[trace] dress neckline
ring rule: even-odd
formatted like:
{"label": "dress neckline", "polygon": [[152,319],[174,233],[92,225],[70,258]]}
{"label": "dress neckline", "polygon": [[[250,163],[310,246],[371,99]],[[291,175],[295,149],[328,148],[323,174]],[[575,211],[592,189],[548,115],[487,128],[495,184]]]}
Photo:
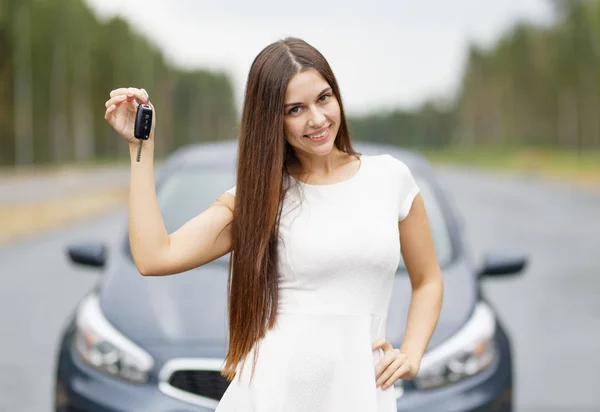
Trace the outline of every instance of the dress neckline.
{"label": "dress neckline", "polygon": [[343,185],[353,181],[357,179],[357,177],[361,174],[364,167],[364,161],[365,156],[361,154],[356,156],[359,158],[360,165],[359,163],[359,168],[352,176],[347,179],[338,182],[326,184],[311,184],[300,181],[296,179],[291,175],[289,175],[292,180],[303,187],[320,188],[330,187]]}

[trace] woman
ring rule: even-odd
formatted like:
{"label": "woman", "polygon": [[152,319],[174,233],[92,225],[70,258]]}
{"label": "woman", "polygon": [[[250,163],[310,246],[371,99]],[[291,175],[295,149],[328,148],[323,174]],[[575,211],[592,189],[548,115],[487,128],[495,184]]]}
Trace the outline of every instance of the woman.
{"label": "woman", "polygon": [[[136,162],[137,141],[132,134],[137,102],[150,103],[145,89],[125,88],[111,91],[104,118],[129,142],[132,161],[129,204],[129,237],[134,261],[141,275],[154,276],[174,274],[195,268],[231,252],[229,284],[229,348],[222,373],[230,382],[216,412],[326,411],[383,412],[397,411],[393,384],[399,379],[411,379],[418,373],[420,362],[438,320],[442,302],[443,283],[422,198],[408,166],[387,154],[368,156],[353,151],[337,82],[325,58],[314,48],[300,39],[288,38],[265,47],[254,60],[248,78],[240,129],[236,185],[221,195],[215,203],[169,236],[164,226],[155,193],[153,169],[154,122],[149,140],[144,142],[140,162]],[[384,337],[389,299],[401,253],[413,286],[405,336],[400,348],[393,348]],[[251,358],[252,369],[243,368]]]}

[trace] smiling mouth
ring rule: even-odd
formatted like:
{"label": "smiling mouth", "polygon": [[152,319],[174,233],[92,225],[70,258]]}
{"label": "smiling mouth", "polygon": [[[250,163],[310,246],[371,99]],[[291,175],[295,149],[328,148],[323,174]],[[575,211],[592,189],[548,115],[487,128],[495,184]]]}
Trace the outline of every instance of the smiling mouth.
{"label": "smiling mouth", "polygon": [[318,139],[322,138],[327,135],[328,132],[331,125],[329,125],[327,126],[317,133],[309,134],[304,136],[311,139]]}

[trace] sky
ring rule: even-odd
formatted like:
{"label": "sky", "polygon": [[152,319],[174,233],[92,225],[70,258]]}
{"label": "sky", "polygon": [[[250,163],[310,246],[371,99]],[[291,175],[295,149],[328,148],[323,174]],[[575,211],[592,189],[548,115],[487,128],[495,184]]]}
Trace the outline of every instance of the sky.
{"label": "sky", "polygon": [[[287,36],[300,37],[318,49],[328,61],[338,81],[346,111],[351,115],[382,112],[395,109],[413,109],[427,100],[450,101],[459,89],[469,44],[475,43],[485,47],[490,46],[520,19],[539,24],[547,24],[552,21],[552,10],[548,0],[372,0],[367,2],[350,0],[255,1],[227,0],[86,0],[102,21],[119,14],[130,22],[133,28],[157,44],[171,63],[183,68],[205,68],[222,70],[229,74],[233,82],[238,110],[241,106],[248,72],[253,59],[267,45]],[[150,89],[147,85],[130,85]]]}

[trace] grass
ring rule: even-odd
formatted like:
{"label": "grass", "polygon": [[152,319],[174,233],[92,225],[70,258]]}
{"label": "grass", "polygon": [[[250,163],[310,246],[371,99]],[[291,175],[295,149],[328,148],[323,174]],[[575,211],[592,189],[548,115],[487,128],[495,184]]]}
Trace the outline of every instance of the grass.
{"label": "grass", "polygon": [[600,150],[578,153],[574,151],[542,149],[500,149],[496,148],[482,149],[465,149],[433,150],[429,149],[419,150],[434,164],[441,164],[464,165],[502,171],[526,172],[555,178],[600,185]]}

